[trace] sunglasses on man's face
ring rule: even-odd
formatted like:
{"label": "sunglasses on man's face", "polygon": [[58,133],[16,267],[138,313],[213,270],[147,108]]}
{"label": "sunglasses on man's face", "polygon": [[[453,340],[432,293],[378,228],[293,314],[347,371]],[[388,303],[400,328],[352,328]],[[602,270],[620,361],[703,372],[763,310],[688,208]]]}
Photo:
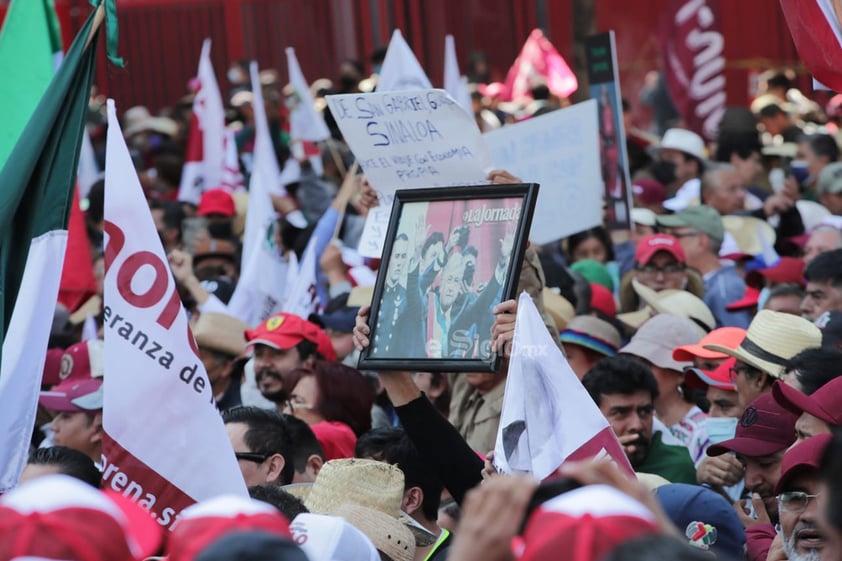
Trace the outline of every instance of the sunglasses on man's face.
{"label": "sunglasses on man's face", "polygon": [[241,460],[254,462],[259,464],[264,462],[272,455],[268,454],[255,453],[243,452],[235,452],[235,456],[237,460]]}

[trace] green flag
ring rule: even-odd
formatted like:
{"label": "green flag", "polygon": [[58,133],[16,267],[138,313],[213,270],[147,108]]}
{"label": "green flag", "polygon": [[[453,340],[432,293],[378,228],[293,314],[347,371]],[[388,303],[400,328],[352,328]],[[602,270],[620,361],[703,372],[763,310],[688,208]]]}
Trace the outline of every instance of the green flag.
{"label": "green flag", "polygon": [[0,33],[0,73],[7,87],[0,88],[0,147],[0,170],[5,162],[50,82],[61,59],[62,47],[60,30],[54,7],[53,0],[12,0]]}
{"label": "green flag", "polygon": [[0,494],[14,485],[24,464],[34,421],[49,335],[56,303],[67,236],[67,227],[91,85],[95,67],[98,30],[103,10],[102,6],[90,15],[39,102],[0,174],[0,339],[2,343],[0,354]]}

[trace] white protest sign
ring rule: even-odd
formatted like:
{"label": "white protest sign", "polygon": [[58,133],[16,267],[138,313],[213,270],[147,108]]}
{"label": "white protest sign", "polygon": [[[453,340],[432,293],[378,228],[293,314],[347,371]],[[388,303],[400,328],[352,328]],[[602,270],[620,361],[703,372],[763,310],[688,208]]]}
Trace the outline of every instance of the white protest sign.
{"label": "white protest sign", "polygon": [[198,501],[229,493],[247,497],[245,484],[215,404],[213,394],[155,226],[120,128],[113,100],[108,100],[108,121],[104,210],[106,234],[104,292],[105,370],[103,420],[103,488],[113,490],[140,503],[163,526],[170,528],[182,509]]}
{"label": "white protest sign", "polygon": [[541,187],[532,222],[530,240],[541,245],[601,224],[604,188],[600,166],[600,155],[597,125],[597,101],[589,100],[584,102],[487,133],[483,135],[497,168],[506,170],[528,183],[539,183]]}
{"label": "white protest sign", "polygon": [[[401,189],[471,185],[488,183],[486,176],[493,168],[492,161],[475,121],[444,90],[418,90],[416,91],[334,95],[327,97],[327,102],[345,139],[364,171],[369,182],[378,193],[382,205],[388,209],[395,191]],[[369,237],[365,247],[376,246],[374,251],[359,251],[365,257],[379,257],[383,242],[373,243]],[[388,210],[384,209],[385,216],[388,223]]]}

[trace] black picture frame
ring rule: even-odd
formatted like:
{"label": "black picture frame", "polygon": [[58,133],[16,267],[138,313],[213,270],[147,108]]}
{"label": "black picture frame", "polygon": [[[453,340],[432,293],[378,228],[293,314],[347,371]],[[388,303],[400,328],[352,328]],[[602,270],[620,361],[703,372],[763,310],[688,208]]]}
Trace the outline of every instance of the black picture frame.
{"label": "black picture frame", "polygon": [[363,370],[450,372],[497,372],[501,356],[490,352],[490,332],[494,317],[491,310],[502,301],[514,298],[538,193],[539,185],[530,183],[402,190],[396,192],[380,266],[373,292],[369,323],[371,344],[361,354],[358,367]]}

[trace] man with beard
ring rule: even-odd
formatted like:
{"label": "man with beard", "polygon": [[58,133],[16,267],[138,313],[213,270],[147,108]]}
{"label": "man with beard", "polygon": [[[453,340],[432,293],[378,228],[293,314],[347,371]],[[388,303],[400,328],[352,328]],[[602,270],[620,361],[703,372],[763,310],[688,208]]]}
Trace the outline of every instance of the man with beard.
{"label": "man with beard", "polygon": [[658,395],[658,384],[650,369],[639,361],[625,356],[616,356],[603,359],[583,377],[582,383],[609,423],[623,446],[630,463],[635,471],[659,475],[674,483],[696,484],[695,468],[686,447],[669,435],[668,429],[654,418],[654,402]]}
{"label": "man with beard", "polygon": [[821,497],[819,475],[819,469],[823,452],[832,438],[830,434],[823,434],[803,441],[787,451],[782,461],[781,476],[777,487],[781,534],[779,538],[787,559],[791,561],[820,561],[824,556],[823,550],[827,545],[825,533],[819,528],[820,506],[817,499]]}
{"label": "man with beard", "polygon": [[[756,398],[744,411],[736,428],[735,437],[710,447],[707,452],[710,457],[733,452],[744,467],[745,488],[751,493],[749,499],[735,503],[735,509],[746,529],[747,545],[747,556],[749,561],[765,561],[773,540],[776,535],[774,526],[778,521],[778,503],[775,492],[781,473],[781,463],[785,453],[795,440],[795,425],[797,416],[776,403],[771,393],[767,392]],[[747,508],[753,509],[753,516],[748,512]]]}
{"label": "man with beard", "polygon": [[317,358],[335,362],[336,356],[329,337],[316,325],[294,314],[280,313],[269,318],[253,330],[246,330],[245,335],[248,346],[253,348],[255,380],[262,395],[277,404],[281,410],[289,397],[289,388],[284,385],[284,377],[293,370],[304,367],[310,367]]}

